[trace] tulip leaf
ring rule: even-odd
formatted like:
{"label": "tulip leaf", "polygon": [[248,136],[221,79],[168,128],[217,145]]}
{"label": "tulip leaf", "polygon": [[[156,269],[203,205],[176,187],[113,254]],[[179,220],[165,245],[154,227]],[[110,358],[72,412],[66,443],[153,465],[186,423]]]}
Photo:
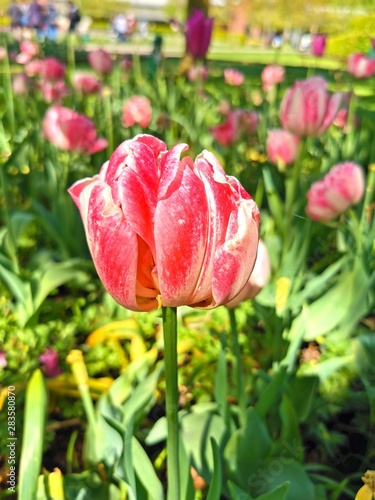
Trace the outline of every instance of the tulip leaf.
{"label": "tulip leaf", "polygon": [[255,405],[256,412],[261,419],[265,419],[264,418],[269,410],[271,408],[275,405],[275,401],[279,399],[285,383],[287,376],[286,370],[282,367],[272,378],[266,387],[262,391]]}
{"label": "tulip leaf", "polygon": [[227,484],[228,486],[229,491],[231,495],[231,500],[254,500],[252,496],[251,496],[243,490],[237,485],[231,481],[229,480]]}
{"label": "tulip leaf", "polygon": [[[137,439],[133,436],[132,441],[132,458],[136,474],[138,479],[143,485],[143,486],[148,493],[147,500],[163,500],[164,498],[163,487],[147,454]],[[139,499],[138,494],[136,499]]]}
{"label": "tulip leaf", "polygon": [[24,500],[33,500],[37,497],[38,480],[41,468],[44,438],[44,430],[47,407],[47,392],[42,372],[38,369],[34,371],[27,386],[24,415],[24,425],[21,454],[19,473],[19,484],[18,497]]}
{"label": "tulip leaf", "polygon": [[217,443],[212,436],[210,439],[212,449],[213,457],[213,473],[212,477],[210,481],[210,486],[207,495],[206,500],[220,500],[221,489],[222,483],[222,467],[221,463],[220,450]]}
{"label": "tulip leaf", "polygon": [[224,455],[228,468],[231,472],[231,476],[238,484],[242,485],[246,478],[256,470],[261,462],[268,456],[271,450],[272,441],[265,426],[254,408],[250,407],[246,413],[246,419],[245,426],[236,430],[231,436],[227,443],[224,451]]}
{"label": "tulip leaf", "polygon": [[256,500],[282,500],[286,499],[286,495],[288,491],[290,483],[289,482],[285,482],[285,483],[277,487],[271,491],[263,494],[256,498]]}
{"label": "tulip leaf", "polygon": [[179,446],[179,457],[180,479],[180,494],[181,498],[188,500],[194,500],[195,496],[194,486],[191,471],[191,457],[189,457],[187,453],[182,439],[180,439]]}
{"label": "tulip leaf", "polygon": [[291,378],[289,381],[287,388],[287,392],[296,412],[299,422],[305,422],[309,415],[311,410],[313,400],[319,384],[319,378],[316,376],[308,376],[304,375]]}

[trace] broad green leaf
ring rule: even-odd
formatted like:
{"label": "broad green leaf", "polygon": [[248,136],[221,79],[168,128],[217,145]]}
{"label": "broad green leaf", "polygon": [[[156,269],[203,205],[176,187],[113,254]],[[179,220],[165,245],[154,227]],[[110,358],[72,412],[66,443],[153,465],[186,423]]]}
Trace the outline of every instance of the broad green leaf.
{"label": "broad green leaf", "polygon": [[246,484],[246,478],[256,470],[261,462],[268,456],[271,450],[272,441],[266,428],[254,408],[248,408],[246,415],[246,422],[245,427],[236,430],[229,439],[224,451],[224,456],[232,478],[240,485]]}
{"label": "broad green leaf", "polygon": [[319,378],[316,376],[308,376],[302,375],[291,378],[288,383],[287,389],[288,395],[295,409],[299,422],[304,422],[309,415],[314,397],[319,384]]}
{"label": "broad green leaf", "polygon": [[251,496],[234,483],[233,482],[229,480],[227,484],[228,486],[229,491],[231,495],[231,500],[254,500],[252,496]]}
{"label": "broad green leaf", "polygon": [[[93,500],[123,500],[124,496],[116,486],[103,481],[97,474],[90,471],[86,471],[80,474],[72,474],[65,476],[64,481],[66,499]],[[132,497],[129,495],[128,500]]]}
{"label": "broad green leaf", "polygon": [[221,491],[222,485],[222,469],[220,451],[219,447],[214,438],[210,438],[212,449],[214,466],[213,464],[213,474],[211,479],[209,489],[207,495],[206,500],[220,500]]}
{"label": "broad green leaf", "polygon": [[47,406],[47,392],[43,376],[41,371],[37,368],[34,372],[27,386],[24,415],[24,425],[20,463],[19,474],[19,486],[18,497],[23,500],[33,500],[37,497],[38,480],[41,468],[43,450],[44,434],[44,429]]}
{"label": "broad green leaf", "polygon": [[287,378],[287,374],[284,368],[280,368],[280,370],[274,374],[271,380],[266,387],[261,393],[255,406],[256,412],[262,420],[266,415],[270,408],[274,407],[275,401],[279,400],[281,394],[283,390]]}
{"label": "broad green leaf", "polygon": [[273,490],[271,492],[265,493],[259,496],[256,500],[284,500],[286,497],[287,492],[289,488],[290,483],[288,482],[287,482],[277,487]]}
{"label": "broad green leaf", "polygon": [[148,493],[148,500],[163,500],[164,498],[163,487],[147,454],[141,445],[134,436],[132,439],[132,454],[135,471],[140,482],[141,482]]}
{"label": "broad green leaf", "polygon": [[286,457],[291,457],[301,463],[302,463],[304,452],[299,430],[299,424],[297,416],[293,406],[286,394],[283,394],[282,401],[279,410],[281,421],[281,431],[280,438],[273,444],[272,455],[277,459],[279,454]]}

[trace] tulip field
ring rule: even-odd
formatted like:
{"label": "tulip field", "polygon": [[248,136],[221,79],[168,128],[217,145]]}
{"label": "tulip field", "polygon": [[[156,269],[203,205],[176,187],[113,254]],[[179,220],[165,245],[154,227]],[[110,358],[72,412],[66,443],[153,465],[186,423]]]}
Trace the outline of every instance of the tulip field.
{"label": "tulip field", "polygon": [[18,41],[3,33],[0,55],[0,497],[27,500],[121,500],[281,500],[370,499],[374,497],[375,403],[375,66],[369,37],[367,54],[356,52],[336,61],[338,70],[321,70],[326,38],[319,33],[313,42],[314,65],[279,65],[276,52],[273,64],[229,63],[208,57],[213,22],[197,10],[185,24],[186,54],[182,60],[163,57],[158,37],[148,56],[112,54],[110,47],[76,51],[73,42],[48,43],[31,38]]}

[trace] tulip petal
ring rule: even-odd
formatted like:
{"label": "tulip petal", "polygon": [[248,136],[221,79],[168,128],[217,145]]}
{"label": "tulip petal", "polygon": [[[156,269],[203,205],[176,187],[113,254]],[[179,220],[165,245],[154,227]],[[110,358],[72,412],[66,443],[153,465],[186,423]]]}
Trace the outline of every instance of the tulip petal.
{"label": "tulip petal", "polygon": [[[120,208],[113,203],[110,187],[99,181],[92,190],[88,205],[87,218],[87,239],[94,263],[99,276],[105,288],[116,301],[127,308],[136,311],[143,311],[146,307],[140,307],[136,298],[136,284],[138,257],[138,245],[137,236],[126,220]],[[156,308],[158,302],[154,299],[150,299],[147,303],[154,302]]]}
{"label": "tulip petal", "polygon": [[[158,201],[155,216],[155,240],[157,256],[156,260],[158,276],[163,304],[167,306],[175,306],[192,303],[192,294],[202,269],[202,265],[206,249],[208,226],[208,209],[204,185],[194,172],[192,159],[184,158],[180,163],[180,183],[177,189],[173,190],[168,196]],[[168,176],[168,168],[166,170]]]}
{"label": "tulip petal", "polygon": [[331,96],[326,110],[326,114],[323,122],[319,131],[319,133],[325,132],[332,123],[336,116],[338,112],[343,99],[343,93],[336,93]]}

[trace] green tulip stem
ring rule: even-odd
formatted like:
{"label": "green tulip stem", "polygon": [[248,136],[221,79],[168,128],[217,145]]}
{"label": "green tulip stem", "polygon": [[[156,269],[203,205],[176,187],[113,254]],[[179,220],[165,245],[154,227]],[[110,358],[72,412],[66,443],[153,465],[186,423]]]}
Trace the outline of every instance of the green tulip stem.
{"label": "green tulip stem", "polygon": [[163,315],[164,349],[164,356],[166,379],[166,408],[167,428],[168,432],[167,437],[167,471],[168,483],[167,500],[180,500],[180,485],[179,462],[179,435],[178,412],[178,382],[177,359],[177,309],[173,307],[163,307],[162,311]]}
{"label": "green tulip stem", "polygon": [[286,192],[285,207],[284,228],[283,251],[283,257],[285,258],[289,249],[290,240],[291,234],[291,228],[294,206],[295,201],[298,190],[300,179],[301,166],[303,158],[305,151],[305,140],[301,139],[296,160],[295,160],[292,171],[290,177],[286,182]]}
{"label": "green tulip stem", "polygon": [[243,369],[241,351],[240,346],[238,340],[238,334],[237,323],[235,313],[235,308],[228,308],[230,322],[232,343],[233,350],[235,361],[235,373],[236,385],[237,401],[239,406],[240,412],[240,417],[242,425],[244,425],[246,421],[246,403],[244,382],[243,375]]}

